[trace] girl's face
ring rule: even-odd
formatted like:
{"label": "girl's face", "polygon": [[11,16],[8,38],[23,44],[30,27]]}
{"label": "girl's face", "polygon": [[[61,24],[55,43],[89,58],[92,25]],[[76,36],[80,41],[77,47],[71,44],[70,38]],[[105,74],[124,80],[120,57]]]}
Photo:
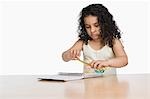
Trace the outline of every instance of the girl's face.
{"label": "girl's face", "polygon": [[97,17],[95,16],[90,15],[84,18],[84,20],[85,28],[89,36],[94,40],[99,40],[100,38],[100,28]]}

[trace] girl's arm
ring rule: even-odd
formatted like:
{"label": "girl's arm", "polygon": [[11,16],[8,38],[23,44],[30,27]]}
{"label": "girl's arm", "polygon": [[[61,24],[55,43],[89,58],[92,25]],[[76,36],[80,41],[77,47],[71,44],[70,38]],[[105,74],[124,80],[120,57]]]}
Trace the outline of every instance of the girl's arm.
{"label": "girl's arm", "polygon": [[116,57],[108,60],[107,61],[109,66],[112,67],[117,67],[117,68],[125,66],[128,64],[128,58],[125,51],[123,46],[120,40],[116,39],[114,41],[113,49],[115,56]]}
{"label": "girl's arm", "polygon": [[66,51],[62,53],[62,59],[67,62],[68,61],[73,60],[80,56],[80,53],[82,49],[83,43],[83,41],[81,40],[77,40],[79,41],[76,41],[74,45],[69,49]]}
{"label": "girl's arm", "polygon": [[127,65],[128,63],[128,58],[125,51],[124,52],[124,48],[120,40],[116,39],[114,40],[113,49],[115,56],[114,58],[106,60],[96,60],[92,61],[91,66],[91,67],[95,68],[108,67],[106,66],[113,67],[119,68]]}

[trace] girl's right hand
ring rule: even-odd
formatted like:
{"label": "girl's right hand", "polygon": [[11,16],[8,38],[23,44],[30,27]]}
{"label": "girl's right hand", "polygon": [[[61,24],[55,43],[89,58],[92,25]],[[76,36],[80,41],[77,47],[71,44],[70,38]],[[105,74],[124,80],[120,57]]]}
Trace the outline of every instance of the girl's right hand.
{"label": "girl's right hand", "polygon": [[70,48],[70,56],[72,60],[75,60],[80,57],[81,49],[76,49],[72,48],[71,50]]}
{"label": "girl's right hand", "polygon": [[70,56],[72,60],[75,60],[80,57],[80,54],[82,50],[83,42],[84,41],[79,40],[70,48],[69,52],[70,50]]}
{"label": "girl's right hand", "polygon": [[62,56],[63,60],[67,62],[67,61],[74,60],[75,60],[80,57],[80,54],[81,50],[72,48],[62,54]]}
{"label": "girl's right hand", "polygon": [[83,42],[84,41],[78,40],[70,49],[64,52],[63,52],[62,56],[63,60],[67,62],[68,61],[72,60],[76,60],[78,56],[79,58],[80,56],[80,54],[82,50]]}

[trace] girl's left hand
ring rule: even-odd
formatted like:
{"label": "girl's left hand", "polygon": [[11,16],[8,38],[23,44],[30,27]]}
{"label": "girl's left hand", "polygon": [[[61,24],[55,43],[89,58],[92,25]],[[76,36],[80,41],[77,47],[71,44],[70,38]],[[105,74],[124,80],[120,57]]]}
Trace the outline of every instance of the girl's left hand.
{"label": "girl's left hand", "polygon": [[91,67],[97,69],[101,69],[103,67],[108,67],[109,65],[108,66],[108,61],[106,60],[95,60],[91,62]]}

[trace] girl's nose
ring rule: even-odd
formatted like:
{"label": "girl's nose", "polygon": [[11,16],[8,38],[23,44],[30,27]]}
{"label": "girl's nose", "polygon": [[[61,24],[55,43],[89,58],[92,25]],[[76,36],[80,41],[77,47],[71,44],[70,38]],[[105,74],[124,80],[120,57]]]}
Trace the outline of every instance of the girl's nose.
{"label": "girl's nose", "polygon": [[91,27],[91,32],[95,32],[96,28],[95,30],[95,27]]}

